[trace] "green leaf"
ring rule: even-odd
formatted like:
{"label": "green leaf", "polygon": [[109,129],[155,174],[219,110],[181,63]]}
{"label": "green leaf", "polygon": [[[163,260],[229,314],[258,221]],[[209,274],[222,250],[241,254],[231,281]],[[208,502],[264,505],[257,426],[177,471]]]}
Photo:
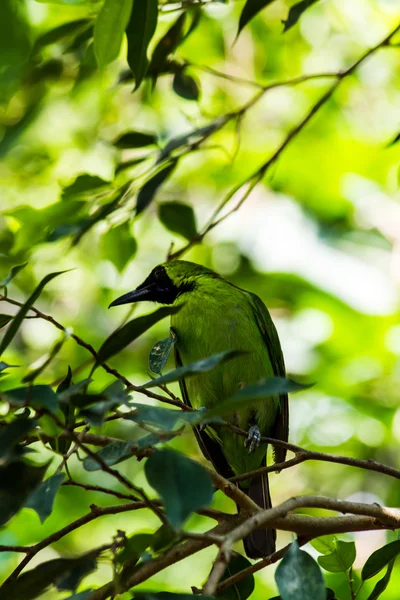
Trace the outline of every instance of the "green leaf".
{"label": "green leaf", "polygon": [[172,348],[176,341],[176,335],[171,328],[169,337],[159,341],[153,347],[150,352],[149,359],[149,367],[152,372],[159,374],[161,374],[163,369],[167,362]]}
{"label": "green leaf", "polygon": [[11,269],[8,275],[0,283],[0,288],[5,287],[9,284],[12,280],[21,270],[25,268],[28,263],[29,262],[25,262],[23,263],[18,265],[14,265]]}
{"label": "green leaf", "polygon": [[352,565],[356,557],[356,551],[354,542],[345,542],[338,540],[336,543],[336,549],[333,553],[323,556],[318,557],[318,564],[326,570],[333,573],[346,572]]}
{"label": "green leaf", "polygon": [[126,32],[128,43],[127,61],[135,79],[135,90],[139,87],[147,71],[149,63],[147,56],[147,49],[156,29],[158,14],[158,0],[133,0],[133,6],[130,19],[126,28]]}
{"label": "green leaf", "polygon": [[336,543],[337,539],[335,535],[326,535],[314,539],[310,541],[311,545],[319,552],[325,555],[336,551]]}
{"label": "green leaf", "polygon": [[72,559],[58,558],[42,563],[35,568],[23,573],[17,579],[3,585],[0,589],[0,596],[12,600],[33,600],[42,594],[49,586],[54,584],[60,590],[75,590],[81,579],[96,568],[96,561],[93,556],[87,555]]}
{"label": "green leaf", "polygon": [[287,378],[275,377],[271,377],[254,384],[249,385],[243,388],[231,398],[220,403],[212,409],[208,411],[208,415],[224,415],[248,406],[250,402],[265,401],[266,398],[285,393],[291,393],[305,389],[311,386],[301,384],[293,381]]}
{"label": "green leaf", "polygon": [[66,600],[88,600],[90,596],[90,595],[94,590],[92,589],[90,589],[88,590],[71,595],[73,596],[67,596],[69,597],[64,599]]}
{"label": "green leaf", "polygon": [[239,350],[231,350],[222,352],[178,368],[166,374],[152,380],[141,386],[146,389],[158,386],[159,385],[181,380],[187,377],[201,373],[210,371],[220,364],[238,357],[239,356],[243,355],[244,352]]}
{"label": "green leaf", "polygon": [[132,10],[132,0],[105,0],[97,17],[94,28],[94,50],[99,67],[103,68],[118,57],[125,29],[129,21]]}
{"label": "green leaf", "polygon": [[57,395],[50,386],[44,385],[32,385],[34,386],[21,387],[0,392],[0,396],[13,405],[26,406],[31,406],[36,409],[40,409],[44,408],[55,414],[58,407],[58,399]]}
{"label": "green leaf", "polygon": [[275,1],[273,0],[247,0],[243,8],[240,16],[239,21],[238,29],[236,37],[238,37],[240,33],[243,29],[254,17],[254,16],[264,8]]}
{"label": "green leaf", "polygon": [[17,365],[11,365],[2,361],[0,361],[0,372],[1,372],[7,369],[12,368],[16,368],[19,366]]}
{"label": "green leaf", "polygon": [[123,549],[119,553],[116,558],[117,562],[121,564],[128,560],[139,560],[141,556],[150,545],[153,538],[153,534],[147,533],[139,533],[131,536],[127,539]]}
{"label": "green leaf", "polygon": [[275,577],[279,591],[283,600],[326,600],[326,589],[322,573],[314,559],[307,553],[299,549],[297,541],[291,543],[291,546],[276,570]]}
{"label": "green leaf", "polygon": [[[217,598],[223,598],[226,600],[246,600],[253,593],[255,585],[253,573],[252,574],[242,579],[222,592],[217,594]],[[233,553],[233,556],[226,568],[221,579],[221,583],[225,580],[251,566],[251,562],[246,558],[237,553]]]}
{"label": "green leaf", "polygon": [[148,207],[156,194],[159,188],[171,174],[176,167],[178,160],[173,158],[169,163],[156,173],[152,178],[148,180],[140,190],[138,194],[136,208],[136,215],[140,214],[144,210]]}
{"label": "green leaf", "polygon": [[10,321],[14,318],[13,315],[0,314],[0,329],[7,325]]}
{"label": "green leaf", "polygon": [[51,273],[44,277],[26,302],[20,309],[13,320],[0,343],[0,355],[4,352],[16,334],[23,320],[31,307],[39,297],[46,284],[50,282],[54,278],[67,271],[61,271],[59,272]]}
{"label": "green leaf", "polygon": [[149,405],[149,404],[130,403],[130,406],[134,406],[136,410],[124,414],[124,418],[140,424],[147,424],[161,428],[165,432],[173,431],[179,424],[187,424],[191,425],[204,424],[211,422],[221,422],[220,420],[212,417],[208,418],[208,412],[202,409],[195,411],[185,411],[174,409],[167,409],[162,407]]}
{"label": "green leaf", "polygon": [[102,249],[104,257],[112,262],[120,273],[122,272],[128,262],[135,256],[137,249],[137,243],[130,230],[129,223],[125,222],[108,230],[102,239]]}
{"label": "green leaf", "polygon": [[102,345],[98,351],[96,363],[98,365],[104,362],[122,350],[160,320],[166,317],[177,313],[180,309],[180,307],[167,306],[169,307],[162,307],[152,313],[133,319],[111,334]]}
{"label": "green leaf", "polygon": [[380,548],[371,554],[364,565],[361,574],[362,580],[366,580],[374,576],[378,573],[392,560],[400,554],[400,540],[396,540]]}
{"label": "green leaf", "polygon": [[64,188],[62,195],[63,200],[67,198],[69,199],[73,196],[78,196],[92,192],[95,189],[101,188],[106,186],[111,183],[97,176],[87,174],[83,174],[78,176],[73,183]]}
{"label": "green leaf", "polygon": [[292,27],[297,23],[304,11],[317,2],[319,0],[302,0],[290,8],[287,20],[283,21],[284,25],[284,32],[288,31]]}
{"label": "green leaf", "polygon": [[174,544],[179,538],[177,532],[167,523],[165,523],[154,533],[151,542],[151,547],[155,553],[163,552]]}
{"label": "green leaf", "polygon": [[171,152],[186,145],[205,141],[207,139],[216,131],[222,128],[228,121],[228,119],[226,115],[216,119],[211,123],[206,126],[192,130],[185,134],[174,137],[168,141],[166,145],[161,150],[157,160],[157,165],[170,156]]}
{"label": "green leaf", "polygon": [[70,376],[68,371],[67,376],[57,389],[58,398],[61,403],[67,402],[73,396],[78,394],[82,389],[86,387],[92,382],[92,378],[86,378],[75,384],[72,384],[72,371]]}
{"label": "green leaf", "polygon": [[31,34],[30,29],[26,15],[26,8],[23,3],[15,0],[1,0],[0,5],[0,62],[1,66],[0,73],[0,104],[6,104],[16,90],[23,76],[26,64],[29,58],[31,47]]}
{"label": "green leaf", "polygon": [[54,344],[53,348],[49,352],[42,356],[40,360],[36,360],[34,364],[38,366],[29,372],[22,378],[22,383],[30,383],[34,381],[52,361],[61,349],[63,345],[67,338],[66,334],[64,334],[63,338]]}
{"label": "green leaf", "polygon": [[197,101],[199,98],[200,92],[198,84],[192,76],[188,75],[181,69],[174,74],[173,81],[173,89],[176,94],[181,97],[187,100]]}
{"label": "green leaf", "polygon": [[369,596],[367,600],[376,600],[386,589],[389,583],[395,561],[394,557],[389,563],[384,577],[377,582],[373,590]]}
{"label": "green leaf", "polygon": [[6,465],[10,462],[12,462],[19,458],[21,453],[16,451],[17,443],[30,431],[36,426],[36,422],[33,419],[17,418],[10,423],[0,428],[0,467]]}
{"label": "green leaf", "polygon": [[157,145],[157,136],[151,133],[138,131],[132,131],[124,134],[115,139],[113,143],[116,148],[122,149],[139,148],[146,147],[152,145]]}
{"label": "green leaf", "polygon": [[173,53],[184,38],[183,34],[183,30],[186,18],[186,14],[184,11],[168,30],[164,36],[160,40],[157,44],[153,52],[148,70],[148,72],[155,82],[159,74],[168,70],[168,57]]}
{"label": "green leaf", "polygon": [[61,474],[56,474],[45,480],[31,493],[25,503],[25,507],[35,510],[42,524],[52,512],[55,497],[62,483],[65,479],[65,474],[59,473]]}
{"label": "green leaf", "polygon": [[159,217],[164,226],[170,231],[178,234],[190,241],[196,237],[197,233],[197,227],[195,215],[192,206],[179,202],[173,201],[175,202],[166,202],[158,204]]}
{"label": "green leaf", "polygon": [[80,19],[64,23],[46,32],[37,37],[34,44],[33,53],[35,53],[44,47],[60,41],[65,38],[87,29],[92,22],[91,19]]}
{"label": "green leaf", "polygon": [[[147,591],[145,592],[135,592],[134,596],[135,600],[193,600],[193,594],[182,594],[167,592],[155,592]],[[214,597],[201,595],[202,600],[215,600]]]}
{"label": "green leaf", "polygon": [[[17,462],[13,462],[8,465],[0,467],[0,526],[5,523],[22,508],[26,499],[33,490],[39,485],[42,480],[49,463],[45,465],[37,467],[21,461]],[[4,596],[8,600],[10,596]],[[0,588],[0,597],[2,597],[1,590]]]}
{"label": "green leaf", "polygon": [[213,495],[213,486],[209,476],[202,466],[179,453],[171,450],[166,449],[155,452],[145,463],[145,474],[148,482],[157,492],[163,500],[168,521],[174,529],[179,529],[192,512],[211,504]]}

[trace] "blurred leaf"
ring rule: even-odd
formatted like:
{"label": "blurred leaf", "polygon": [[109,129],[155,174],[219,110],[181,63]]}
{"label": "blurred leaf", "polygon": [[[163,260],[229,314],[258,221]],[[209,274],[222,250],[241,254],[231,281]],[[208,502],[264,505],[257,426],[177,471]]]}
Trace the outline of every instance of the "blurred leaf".
{"label": "blurred leaf", "polygon": [[0,396],[1,396],[12,405],[31,406],[36,409],[40,409],[44,408],[53,413],[58,409],[58,399],[57,395],[49,385],[33,385],[33,386],[21,387],[0,392]]}
{"label": "blurred leaf", "polygon": [[399,141],[400,141],[400,131],[387,145],[387,147],[389,147],[395,144]]}
{"label": "blurred leaf", "polygon": [[338,540],[336,543],[336,549],[333,553],[318,557],[318,564],[326,570],[333,573],[344,572],[348,570],[352,565],[356,557],[355,542],[345,542]]}
{"label": "blurred leaf", "polygon": [[208,411],[209,416],[214,415],[224,415],[241,409],[249,406],[249,402],[264,401],[267,397],[274,396],[285,393],[291,393],[309,388],[309,385],[305,385],[292,381],[291,379],[279,377],[271,377],[254,384],[249,385],[243,388],[231,398],[223,401],[213,408]]}
{"label": "blurred leaf", "polygon": [[[255,586],[254,576],[252,573],[220,593],[215,594],[218,597],[227,600],[246,600],[253,593]],[[225,570],[221,579],[221,583],[225,580],[251,566],[251,562],[246,558],[237,553],[233,553],[233,555]]]}
{"label": "blurred leaf", "polygon": [[143,210],[147,208],[153,199],[159,188],[171,174],[176,167],[178,161],[177,159],[173,159],[142,186],[138,194],[136,208],[136,215],[140,214]]}
{"label": "blurred leaf", "polygon": [[276,570],[275,577],[279,591],[283,600],[326,600],[326,589],[322,573],[316,562],[307,552],[300,550],[296,540],[291,546]]}
{"label": "blurred leaf", "polygon": [[117,166],[115,172],[116,175],[120,172],[124,170],[132,167],[135,166],[148,159],[151,154],[147,154],[147,155],[120,162]]}
{"label": "blurred leaf", "polygon": [[0,589],[0,594],[4,594],[4,598],[8,600],[33,600],[43,593],[50,585],[54,585],[60,590],[75,590],[81,579],[96,568],[96,561],[93,556],[85,555],[78,558],[70,559],[61,558],[48,561],[41,564],[35,568],[23,573],[17,579],[3,585]]}
{"label": "blurred leaf", "polygon": [[319,552],[324,555],[332,553],[336,550],[336,545],[337,537],[334,535],[326,535],[314,539],[310,541],[311,545]]}
{"label": "blurred leaf", "polygon": [[132,4],[133,0],[105,0],[97,17],[94,28],[94,51],[100,68],[104,67],[118,57],[125,29],[129,21],[132,10]]}
{"label": "blurred leaf", "polygon": [[155,553],[162,552],[173,545],[179,538],[175,530],[167,523],[165,523],[154,533],[151,542],[151,547]]}
{"label": "blurred leaf", "polygon": [[[26,499],[29,495],[40,483],[45,473],[49,463],[42,466],[34,466],[24,462],[18,461],[5,466],[0,466],[0,526],[5,523],[22,508]],[[7,600],[11,600],[9,596],[4,596]],[[0,589],[0,597],[4,597],[1,595],[2,590]]]}
{"label": "blurred leaf", "polygon": [[[134,598],[138,600],[193,600],[193,594],[182,594],[167,592],[155,592],[147,591],[145,592],[135,592]],[[214,597],[202,595],[202,600],[214,600]]]}
{"label": "blurred leaf", "polygon": [[92,589],[90,589],[88,590],[71,595],[73,596],[67,596],[69,597],[64,599],[66,600],[89,600],[90,595],[94,590]]}
{"label": "blurred leaf", "polygon": [[[12,315],[0,314],[0,329],[7,325],[14,317]],[[3,364],[5,364],[4,362]]]}
{"label": "blurred leaf", "polygon": [[135,79],[135,90],[139,87],[147,71],[149,62],[147,56],[147,49],[156,29],[158,14],[158,0],[148,0],[144,2],[141,0],[133,0],[133,6],[130,19],[126,28],[126,32],[128,43],[127,61]]}
{"label": "blurred leaf", "polygon": [[197,82],[192,76],[185,74],[182,69],[175,73],[173,80],[173,89],[176,94],[181,97],[187,100],[197,101],[199,99],[200,93],[199,87]]}
{"label": "blurred leaf", "polygon": [[284,32],[288,31],[292,27],[297,23],[304,11],[317,2],[319,0],[302,0],[290,8],[287,20],[283,21],[284,25]]}
{"label": "blurred leaf", "polygon": [[177,48],[183,39],[183,30],[186,18],[186,12],[183,12],[167,31],[157,44],[153,52],[148,70],[154,81],[156,80],[158,75],[168,69],[168,58]]}
{"label": "blurred leaf", "polygon": [[111,334],[105,341],[100,348],[97,354],[96,364],[98,365],[104,362],[122,350],[160,320],[170,315],[175,314],[179,311],[180,307],[169,306],[160,308],[152,313],[139,317],[130,321]]}
{"label": "blurred leaf", "polygon": [[250,22],[257,13],[270,4],[275,0],[247,0],[243,8],[240,16],[239,21],[238,29],[236,37],[238,37],[243,28]]}
{"label": "blurred leaf", "polygon": [[374,576],[400,554],[400,540],[396,540],[380,548],[371,554],[364,565],[361,573],[362,581],[366,580]]}
{"label": "blurred leaf", "polygon": [[53,348],[40,359],[40,361],[36,360],[33,366],[38,365],[34,369],[28,372],[22,379],[22,383],[30,383],[34,381],[38,376],[52,361],[61,349],[63,345],[67,338],[64,333],[63,338],[54,344]]}
{"label": "blurred leaf", "polygon": [[91,23],[91,19],[80,19],[68,22],[49,30],[37,37],[34,44],[33,53],[35,53],[44,47],[60,41],[64,38],[75,34],[84,29],[86,30]]}
{"label": "blurred leaf", "polygon": [[20,453],[16,451],[17,443],[30,431],[36,426],[36,422],[33,419],[17,418],[10,423],[5,425],[0,428],[0,466],[2,467],[10,462],[12,462],[19,458]]}
{"label": "blurred leaf", "polygon": [[159,216],[160,220],[167,229],[182,236],[190,241],[196,237],[197,233],[197,227],[195,215],[192,206],[179,202],[165,202],[158,205]]}
{"label": "blurred leaf", "polygon": [[161,497],[164,503],[167,518],[172,527],[179,529],[191,513],[210,504],[212,500],[214,489],[210,478],[206,471],[197,463],[177,452],[167,449],[156,451],[145,463],[145,474],[149,483]]}
{"label": "blurred leaf", "polygon": [[121,564],[128,560],[139,560],[141,556],[150,545],[154,534],[148,533],[139,533],[129,537],[126,542],[123,548],[119,553],[116,558],[117,562]]}
{"label": "blurred leaf", "polygon": [[113,145],[118,148],[123,149],[135,148],[139,148],[157,144],[157,136],[154,134],[145,132],[137,131],[132,131],[124,134],[120,136],[113,141]]}
{"label": "blurred leaf", "polygon": [[172,348],[176,341],[176,335],[171,328],[169,337],[159,341],[153,347],[150,352],[149,357],[149,367],[152,372],[159,374],[161,374],[163,369],[167,362],[171,352]]}
{"label": "blurred leaf", "polygon": [[2,287],[6,287],[11,281],[21,270],[25,268],[28,263],[28,262],[21,263],[23,264],[13,266],[10,271],[6,278],[1,281],[0,284],[0,288]]}
{"label": "blurred leaf", "polygon": [[17,365],[11,365],[6,363],[2,361],[0,361],[0,372],[1,372],[9,368],[16,368],[19,366]]}
{"label": "blurred leaf", "polygon": [[136,410],[124,414],[124,418],[140,424],[143,423],[158,427],[167,432],[173,431],[177,425],[184,424],[194,425],[199,424],[204,424],[212,422],[221,422],[221,420],[212,417],[208,417],[208,411],[201,409],[194,411],[185,411],[174,409],[169,409],[158,406],[154,406],[147,404],[142,404],[131,402],[130,406],[134,406]]}
{"label": "blurred leaf", "polygon": [[146,389],[168,383],[181,380],[186,377],[201,373],[210,371],[220,364],[229,360],[236,358],[241,355],[243,355],[243,351],[235,350],[231,350],[215,354],[209,357],[178,368],[166,374],[152,380],[140,386]]}
{"label": "blurred leaf", "polygon": [[394,557],[389,563],[384,577],[377,582],[373,590],[369,596],[367,600],[376,600],[386,589],[389,583],[394,565],[395,561]]}
{"label": "blurred leaf", "polygon": [[0,7],[0,103],[6,103],[13,94],[17,87],[21,79],[30,54],[31,44],[29,26],[26,17],[26,12],[24,4],[18,0],[1,0]]}
{"label": "blurred leaf", "polygon": [[216,119],[211,123],[203,127],[192,130],[185,134],[170,139],[161,151],[157,160],[157,164],[161,163],[165,159],[170,156],[171,152],[188,144],[192,144],[205,141],[209,137],[216,131],[222,128],[223,126],[228,120],[226,115]]}
{"label": "blurred leaf", "polygon": [[83,174],[78,176],[73,183],[63,188],[63,192],[62,193],[63,199],[70,198],[70,197],[90,192],[94,189],[100,188],[106,186],[111,183],[97,176],[87,174]]}
{"label": "blurred leaf", "polygon": [[50,477],[44,481],[30,494],[25,503],[25,507],[35,510],[42,524],[52,512],[55,497],[62,483],[65,479],[65,474],[59,473]]}
{"label": "blurred leaf", "polygon": [[104,257],[112,262],[120,273],[122,272],[127,263],[135,256],[137,249],[137,243],[130,230],[129,223],[125,222],[108,230],[102,238],[102,248]]}
{"label": "blurred leaf", "polygon": [[335,600],[336,598],[335,592],[330,588],[327,588],[327,600]]}
{"label": "blurred leaf", "polygon": [[31,295],[26,302],[20,309],[14,318],[6,332],[0,343],[0,356],[5,351],[17,332],[23,320],[31,307],[39,297],[46,284],[59,275],[67,271],[61,271],[49,274],[43,278],[35,290]]}
{"label": "blurred leaf", "polygon": [[[89,385],[93,381],[92,378],[86,378],[80,381],[75,384],[73,384],[70,378],[69,371],[64,381],[60,385],[57,389],[58,398],[61,403],[67,402],[73,396],[78,394],[81,390]],[[72,378],[72,371],[71,376]]]}

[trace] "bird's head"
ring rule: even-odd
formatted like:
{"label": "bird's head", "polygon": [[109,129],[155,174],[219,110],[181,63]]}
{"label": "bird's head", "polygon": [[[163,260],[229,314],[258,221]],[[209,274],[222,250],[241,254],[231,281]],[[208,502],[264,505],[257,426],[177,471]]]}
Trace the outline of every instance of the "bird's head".
{"label": "bird's head", "polygon": [[204,280],[204,278],[220,278],[216,273],[200,265],[186,261],[174,261],[156,266],[144,281],[134,290],[123,295],[112,302],[109,307],[141,301],[151,301],[164,304],[172,304],[183,294],[189,293],[195,290]]}

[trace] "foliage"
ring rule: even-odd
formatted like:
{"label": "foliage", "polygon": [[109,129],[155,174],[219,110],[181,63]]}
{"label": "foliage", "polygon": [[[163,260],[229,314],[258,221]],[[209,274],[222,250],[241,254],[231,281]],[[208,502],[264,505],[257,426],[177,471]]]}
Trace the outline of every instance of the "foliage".
{"label": "foliage", "polygon": [[[285,0],[183,0],[1,0],[0,5],[0,413],[0,597],[87,600],[119,596],[147,600],[185,600],[202,584],[206,597],[245,598],[395,600],[398,594],[400,541],[390,531],[399,527],[400,515],[378,506],[400,506],[397,448],[400,440],[398,246],[400,37],[397,11],[386,2],[351,3]],[[270,309],[282,342],[289,377],[268,379],[246,387],[211,411],[188,410],[181,400],[178,382],[240,356],[227,351],[175,369],[171,358],[176,337],[167,322],[175,307],[135,307],[107,312],[109,303],[141,282],[155,265],[180,256],[212,267],[235,284],[258,294]],[[223,424],[229,414],[275,393],[290,393],[290,458],[281,468],[290,472],[270,478],[279,552],[254,566],[228,544],[230,537],[257,518],[234,485],[215,475],[197,447],[191,428]],[[291,510],[299,496],[303,501],[298,515]],[[241,508],[234,517],[232,500]]]}

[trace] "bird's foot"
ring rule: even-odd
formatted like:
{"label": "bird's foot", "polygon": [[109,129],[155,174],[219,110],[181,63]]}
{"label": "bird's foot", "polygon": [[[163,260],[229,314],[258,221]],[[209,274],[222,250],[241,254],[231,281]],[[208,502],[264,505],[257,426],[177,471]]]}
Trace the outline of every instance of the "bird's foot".
{"label": "bird's foot", "polygon": [[261,434],[259,429],[257,425],[253,425],[255,426],[251,426],[248,432],[248,435],[244,443],[244,447],[248,447],[248,453],[250,454],[254,452],[258,447],[260,443],[261,438]]}

